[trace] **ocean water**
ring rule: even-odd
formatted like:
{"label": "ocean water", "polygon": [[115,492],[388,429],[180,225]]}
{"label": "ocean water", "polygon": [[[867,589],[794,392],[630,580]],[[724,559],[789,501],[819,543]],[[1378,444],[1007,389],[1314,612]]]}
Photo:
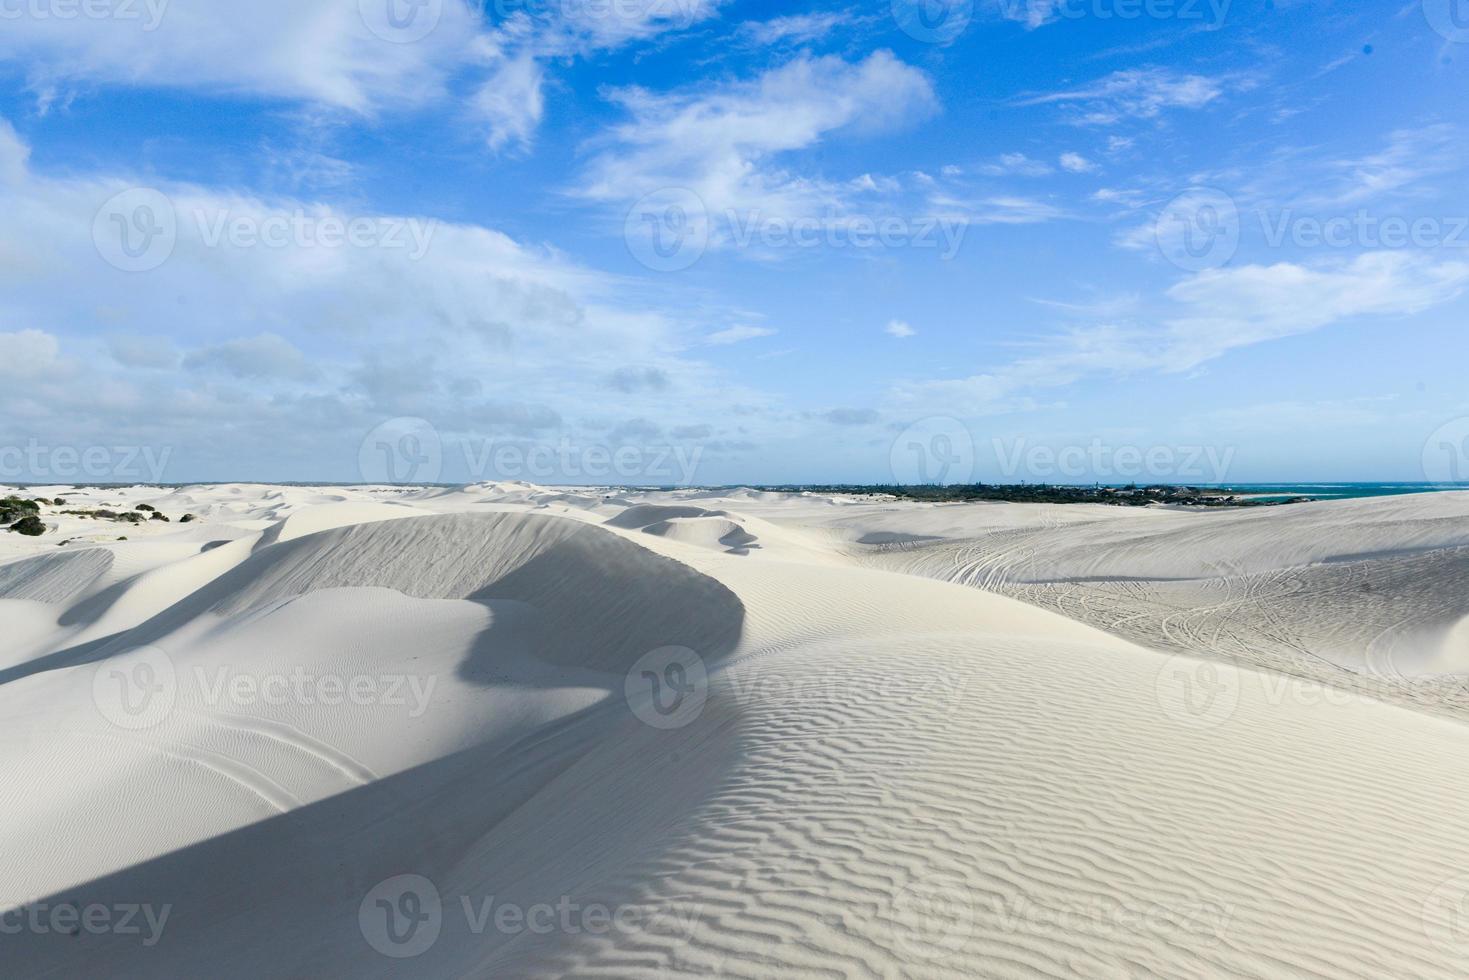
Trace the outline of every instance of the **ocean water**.
{"label": "ocean water", "polygon": [[1469,490],[1469,484],[1414,483],[1239,483],[1223,485],[1219,488],[1246,494],[1280,498],[1302,496],[1320,499],[1345,499],[1455,490]]}

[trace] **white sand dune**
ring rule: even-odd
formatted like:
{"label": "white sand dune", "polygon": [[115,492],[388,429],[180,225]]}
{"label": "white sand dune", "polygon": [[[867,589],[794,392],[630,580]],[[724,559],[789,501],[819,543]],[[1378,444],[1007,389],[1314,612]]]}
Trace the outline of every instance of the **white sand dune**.
{"label": "white sand dune", "polygon": [[490,484],[456,489],[224,487],[35,490],[77,508],[150,504],[176,520],[123,526],[45,508],[46,537],[0,536],[0,708],[11,737],[0,742],[0,947],[4,976],[121,976],[1464,977],[1469,964],[1469,728],[1461,717],[1469,651],[1469,494],[1436,494],[1237,511],[916,504],[740,490],[657,493]]}

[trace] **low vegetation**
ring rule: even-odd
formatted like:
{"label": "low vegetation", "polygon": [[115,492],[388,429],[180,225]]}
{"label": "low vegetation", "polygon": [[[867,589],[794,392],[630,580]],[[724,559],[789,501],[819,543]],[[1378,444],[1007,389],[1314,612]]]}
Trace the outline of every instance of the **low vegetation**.
{"label": "low vegetation", "polygon": [[1311,498],[1257,498],[1209,488],[1169,485],[1129,486],[1079,486],[1036,484],[967,484],[963,485],[805,485],[772,486],[756,488],[769,491],[865,494],[882,495],[927,502],[995,501],[1042,503],[1096,503],[1120,506],[1141,506],[1165,504],[1211,507],[1241,507],[1274,506],[1307,500]]}

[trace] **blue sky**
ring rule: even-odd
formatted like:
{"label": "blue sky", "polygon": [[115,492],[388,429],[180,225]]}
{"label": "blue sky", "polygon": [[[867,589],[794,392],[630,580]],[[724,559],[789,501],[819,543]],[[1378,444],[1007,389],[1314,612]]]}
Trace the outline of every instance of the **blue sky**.
{"label": "blue sky", "polygon": [[0,480],[475,480],[721,484],[941,479],[1188,482],[1469,478],[1465,322],[1469,261],[1465,90],[1469,36],[1448,0],[1348,5],[1286,0],[899,0],[845,5],[688,0],[274,0],[232,6],[198,0],[0,0],[0,414]]}

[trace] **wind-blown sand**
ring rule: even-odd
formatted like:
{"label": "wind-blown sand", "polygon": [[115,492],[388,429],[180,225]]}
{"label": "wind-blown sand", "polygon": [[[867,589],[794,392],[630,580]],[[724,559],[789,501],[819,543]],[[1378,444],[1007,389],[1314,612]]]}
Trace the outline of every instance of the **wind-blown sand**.
{"label": "wind-blown sand", "polygon": [[80,507],[149,505],[200,520],[123,526],[43,510],[53,530],[40,539],[0,533],[0,910],[3,975],[980,977],[1464,977],[1469,961],[1469,493],[1426,494],[1235,511],[992,504],[936,505],[760,492],[570,490],[499,484],[455,489],[233,487],[26,490]]}

